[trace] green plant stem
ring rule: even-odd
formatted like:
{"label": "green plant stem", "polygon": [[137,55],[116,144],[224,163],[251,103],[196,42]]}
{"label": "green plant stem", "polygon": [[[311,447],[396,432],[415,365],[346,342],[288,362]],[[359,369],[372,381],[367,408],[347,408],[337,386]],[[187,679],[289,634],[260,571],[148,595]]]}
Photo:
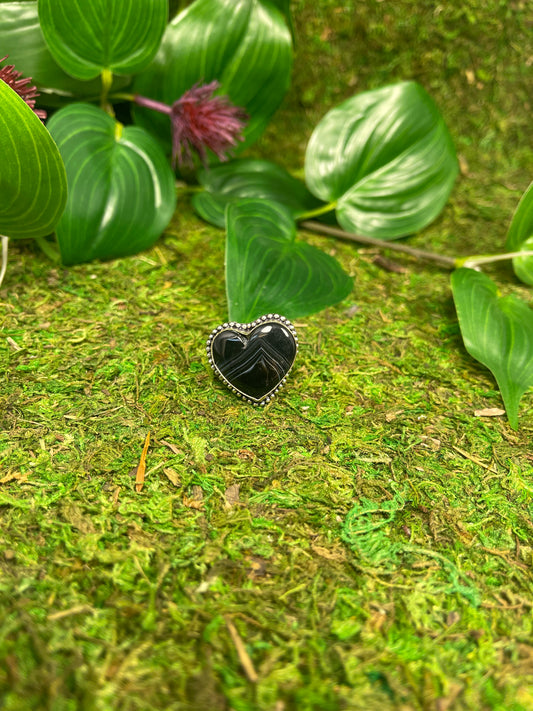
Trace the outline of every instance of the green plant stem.
{"label": "green plant stem", "polygon": [[135,98],[135,94],[123,93],[116,93],[109,96],[109,100],[113,101],[117,100],[121,101],[125,101],[134,102]]}
{"label": "green plant stem", "polygon": [[455,258],[421,250],[402,244],[381,240],[374,238],[361,236],[356,234],[347,232],[341,229],[322,224],[318,222],[310,221],[303,221],[299,226],[304,229],[317,233],[336,237],[345,240],[375,246],[382,250],[388,250],[405,253],[418,259],[433,262],[449,269],[455,269],[459,260]]}
{"label": "green plant stem", "polygon": [[39,247],[44,254],[55,263],[60,263],[61,259],[60,253],[56,245],[50,242],[43,237],[39,237],[41,238],[36,238],[36,242]]}
{"label": "green plant stem", "polygon": [[303,213],[297,217],[298,221],[304,220],[308,220],[321,215],[326,214],[336,209],[337,203],[335,201],[324,205],[318,208]]}
{"label": "green plant stem", "polygon": [[405,245],[369,237],[362,236],[317,222],[303,221],[299,226],[304,229],[317,233],[336,237],[345,240],[375,246],[382,250],[389,250],[404,253],[424,261],[430,261],[453,270],[462,267],[475,268],[481,265],[521,257],[533,257],[533,251],[519,251],[500,254],[486,255],[476,255],[455,258],[418,249]]}
{"label": "green plant stem", "polygon": [[475,255],[468,257],[457,259],[457,267],[464,266],[462,267],[474,268],[482,264],[486,264],[515,258],[518,257],[533,257],[533,251],[518,251],[508,253],[489,255]]}
{"label": "green plant stem", "polygon": [[0,285],[1,287],[7,269],[8,253],[8,244],[9,240],[7,236],[1,236],[2,253],[0,271]]}
{"label": "green plant stem", "polygon": [[111,103],[109,97],[109,91],[112,85],[113,79],[113,75],[111,71],[107,69],[104,69],[101,74],[102,88],[100,100],[100,105],[103,110],[107,113],[114,118],[115,114]]}

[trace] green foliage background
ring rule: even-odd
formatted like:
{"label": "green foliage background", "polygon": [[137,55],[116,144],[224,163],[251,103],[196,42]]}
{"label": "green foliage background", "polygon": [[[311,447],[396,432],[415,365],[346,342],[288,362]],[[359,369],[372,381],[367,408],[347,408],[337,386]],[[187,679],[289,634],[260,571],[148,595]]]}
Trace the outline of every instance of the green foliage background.
{"label": "green foliage background", "polygon": [[[330,241],[329,248],[356,279],[355,291],[343,304],[299,323],[300,352],[288,386],[265,412],[245,407],[213,379],[202,353],[210,329],[226,319],[222,234],[196,220],[179,195],[180,209],[166,236],[149,252],[120,261],[56,268],[30,245],[13,244],[9,271],[0,292],[2,331],[0,346],[0,707],[10,711],[30,709],[147,711],[197,709],[263,711],[362,709],[528,711],[533,708],[532,581],[532,395],[522,399],[519,431],[512,431],[504,418],[474,417],[475,410],[502,406],[493,378],[463,350],[446,273],[394,257],[403,273],[385,271],[372,251]],[[276,159],[290,169],[301,165],[308,135],[325,111],[353,93],[401,79],[416,79],[430,92],[446,118],[461,158],[462,176],[442,217],[411,243],[455,255],[493,251],[503,246],[510,216],[532,176],[531,63],[533,48],[528,1],[468,0],[458,3],[325,1],[297,0],[293,4],[297,46],[293,88],[254,155]],[[530,291],[515,280],[508,264],[490,270],[508,292],[530,300]],[[259,678],[248,681],[226,621],[234,623]],[[148,430],[152,435],[144,490],[135,492],[135,471]]]}

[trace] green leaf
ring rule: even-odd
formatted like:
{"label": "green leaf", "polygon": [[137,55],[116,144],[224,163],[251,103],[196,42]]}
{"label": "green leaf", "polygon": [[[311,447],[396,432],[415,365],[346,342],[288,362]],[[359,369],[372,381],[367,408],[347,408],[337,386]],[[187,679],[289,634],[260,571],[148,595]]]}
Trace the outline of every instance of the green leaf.
{"label": "green leaf", "polygon": [[56,231],[63,263],[71,264],[98,259],[106,259],[134,254],[151,246],[167,226],[175,207],[174,177],[157,141],[141,128],[133,126],[124,127],[99,108],[86,104],[73,104],[58,111],[49,121],[49,128],[58,145],[65,162],[69,191],[67,206]]}
{"label": "green leaf", "polygon": [[284,206],[263,200],[247,199],[227,205],[226,284],[230,320],[238,322],[250,322],[264,314],[277,313],[291,319],[307,315],[339,302],[349,294],[353,286],[353,281],[343,270],[335,259],[307,243],[296,241],[296,225],[289,211]]}
{"label": "green leaf", "polygon": [[437,217],[446,203],[458,172],[458,165],[452,140],[442,117],[433,101],[421,86],[414,82],[404,82],[360,94],[349,99],[326,114],[313,132],[306,151],[305,168],[306,182],[311,192],[324,201],[337,203],[336,216],[343,229],[364,235],[389,240],[408,235],[421,229]]}
{"label": "green leaf", "polygon": [[[531,183],[523,195],[518,205],[511,221],[505,246],[506,251],[512,252],[517,251],[533,251],[533,183]],[[522,282],[533,286],[533,256],[531,256],[513,258],[513,266],[515,273]]]}
{"label": "green leaf", "polygon": [[502,297],[498,294],[497,287],[489,277],[472,269],[460,268],[453,273],[451,279],[452,290],[464,344],[470,355],[488,368],[493,374],[498,384],[511,426],[516,429],[518,425],[518,410],[521,397],[533,384],[533,312],[527,304],[513,295]]}
{"label": "green leaf", "polygon": [[[195,84],[216,80],[222,85],[217,93],[228,95],[233,104],[244,107],[250,118],[244,133],[245,140],[235,149],[240,151],[257,139],[278,107],[289,85],[292,61],[291,35],[279,10],[268,0],[196,0],[168,25],[160,49],[151,65],[135,79],[135,92],[171,105]],[[156,134],[170,147],[169,118],[137,106],[134,115],[139,123]]]}
{"label": "green leaf", "polygon": [[242,198],[259,198],[286,205],[294,217],[316,207],[322,203],[312,196],[303,183],[291,175],[283,168],[266,160],[254,159],[241,159],[213,167],[199,172],[198,178],[205,191],[194,195],[192,201],[194,209],[203,219],[218,227],[225,228],[225,209],[227,204]]}
{"label": "green leaf", "polygon": [[[30,76],[41,94],[38,100],[39,105],[50,106],[65,102],[69,97],[86,98],[99,97],[101,89],[101,81],[97,79],[88,82],[75,79],[62,70],[53,58],[46,44],[40,27],[36,0],[29,0],[25,2],[7,2],[0,5],[0,40],[1,56],[9,55],[8,63],[13,64],[25,76]],[[129,77],[114,77],[112,91],[123,89],[129,81]]]}
{"label": "green leaf", "polygon": [[67,197],[67,184],[64,165],[57,147],[46,128],[30,108],[4,81],[0,80],[0,150],[1,160],[0,183],[0,234],[13,238],[36,238],[44,236],[52,232],[62,213]]}
{"label": "green leaf", "polygon": [[95,78],[105,69],[120,75],[138,72],[148,64],[158,49],[167,22],[168,10],[168,0],[70,0],[38,0],[39,17],[43,34],[50,51],[57,62],[66,72],[76,78],[87,80]]}
{"label": "green leaf", "polygon": [[290,31],[294,42],[295,38],[295,32],[292,17],[290,5],[291,0],[272,0],[272,4],[276,6],[281,11],[284,16]]}

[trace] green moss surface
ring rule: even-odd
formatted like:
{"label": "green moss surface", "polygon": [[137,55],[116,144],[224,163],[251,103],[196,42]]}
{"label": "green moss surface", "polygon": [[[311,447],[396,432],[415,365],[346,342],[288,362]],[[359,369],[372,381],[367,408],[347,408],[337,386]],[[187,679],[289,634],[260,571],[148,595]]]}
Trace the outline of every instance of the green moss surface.
{"label": "green moss surface", "polygon": [[[519,431],[512,431],[504,417],[478,417],[474,411],[503,406],[492,375],[469,357],[462,345],[446,272],[396,256],[401,273],[386,271],[375,260],[376,252],[309,235],[308,240],[334,254],[355,278],[354,294],[338,306],[296,323],[301,348],[287,387],[263,411],[243,405],[213,378],[203,353],[210,330],[226,318],[222,233],[194,218],[186,195],[180,195],[176,217],[154,250],[132,258],[67,268],[55,266],[31,244],[11,246],[9,270],[0,292],[0,706],[4,711],[183,711],[473,710],[530,711],[533,707],[533,402],[530,392],[522,400]],[[354,2],[295,0],[296,58],[292,91],[253,154],[274,157],[298,175],[311,128],[325,111],[354,92],[402,79],[420,80],[441,108],[461,156],[462,174],[443,216],[409,243],[453,255],[501,250],[516,201],[532,179],[531,83],[533,50],[530,3],[469,0],[458,3]],[[489,270],[505,291],[532,298],[504,264]],[[152,433],[144,489],[135,491],[135,473],[147,433]]]}

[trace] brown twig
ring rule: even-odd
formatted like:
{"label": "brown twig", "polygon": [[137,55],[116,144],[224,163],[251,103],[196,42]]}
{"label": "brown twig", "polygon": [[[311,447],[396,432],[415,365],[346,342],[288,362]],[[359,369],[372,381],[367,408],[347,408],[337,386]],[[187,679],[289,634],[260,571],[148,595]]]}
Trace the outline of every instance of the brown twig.
{"label": "brown twig", "polygon": [[350,232],[314,221],[305,220],[298,225],[302,228],[317,233],[336,237],[345,240],[378,247],[380,249],[385,249],[393,251],[405,253],[418,259],[433,262],[450,269],[455,269],[457,265],[455,258],[421,250],[406,245],[374,238],[361,236]]}
{"label": "brown twig", "polygon": [[525,250],[485,255],[474,255],[456,258],[422,250],[403,244],[355,234],[316,221],[304,220],[298,224],[303,229],[317,233],[335,237],[344,240],[377,247],[381,250],[389,250],[406,254],[420,260],[432,262],[451,270],[461,267],[465,267],[477,269],[482,265],[520,257],[533,257],[533,251]]}
{"label": "brown twig", "polygon": [[249,681],[253,683],[257,683],[259,679],[258,675],[247,652],[244,644],[233,622],[227,617],[225,617],[225,622],[237,652],[238,658]]}

